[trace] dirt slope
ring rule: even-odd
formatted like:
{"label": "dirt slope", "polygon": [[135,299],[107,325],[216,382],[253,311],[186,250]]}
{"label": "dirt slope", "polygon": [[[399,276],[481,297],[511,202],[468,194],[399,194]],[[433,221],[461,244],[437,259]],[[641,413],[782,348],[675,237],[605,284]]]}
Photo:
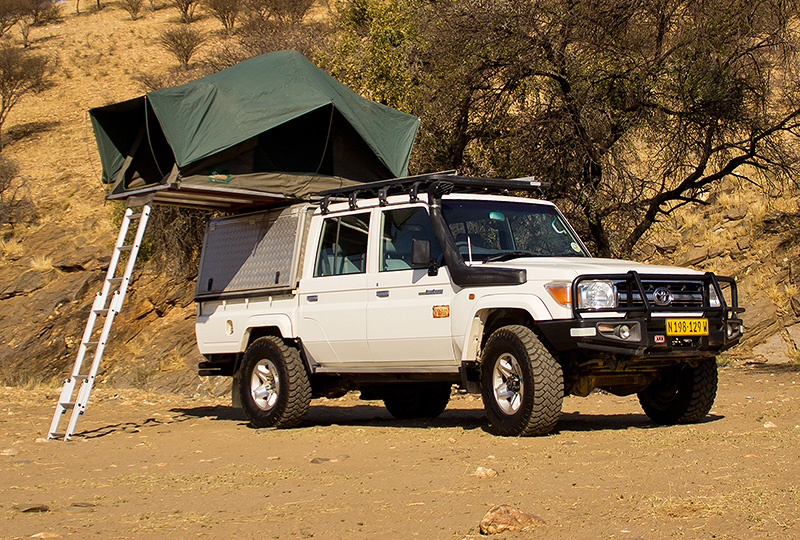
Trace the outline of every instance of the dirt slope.
{"label": "dirt slope", "polygon": [[[316,400],[304,425],[292,430],[252,430],[226,402],[136,391],[98,392],[70,442],[40,440],[48,426],[56,390],[0,389],[0,538],[165,538],[372,538],[478,538],[477,526],[483,514],[496,504],[508,504],[545,519],[546,525],[498,537],[553,540],[780,539],[800,538],[800,374],[790,367],[722,368],[717,402],[706,422],[688,426],[656,427],[643,415],[636,400],[596,393],[586,398],[567,397],[555,434],[537,438],[501,438],[490,433],[478,399],[457,395],[440,419],[424,422],[391,420],[383,407],[348,396],[337,400]],[[24,513],[19,510],[36,504],[49,506],[49,513]],[[492,468],[497,476],[474,477],[477,467]]]}

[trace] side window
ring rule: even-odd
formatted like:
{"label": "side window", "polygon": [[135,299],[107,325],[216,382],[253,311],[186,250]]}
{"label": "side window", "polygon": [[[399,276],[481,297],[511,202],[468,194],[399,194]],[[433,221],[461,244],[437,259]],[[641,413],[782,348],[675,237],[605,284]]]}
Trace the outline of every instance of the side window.
{"label": "side window", "polygon": [[429,240],[431,247],[431,256],[441,265],[441,251],[432,228],[428,214],[424,208],[418,207],[384,211],[383,215],[380,271],[390,271],[424,267],[412,267],[411,260],[412,243],[413,239]]}
{"label": "side window", "polygon": [[314,277],[362,273],[366,272],[366,258],[369,222],[369,213],[327,218],[323,224],[321,238],[316,259]]}

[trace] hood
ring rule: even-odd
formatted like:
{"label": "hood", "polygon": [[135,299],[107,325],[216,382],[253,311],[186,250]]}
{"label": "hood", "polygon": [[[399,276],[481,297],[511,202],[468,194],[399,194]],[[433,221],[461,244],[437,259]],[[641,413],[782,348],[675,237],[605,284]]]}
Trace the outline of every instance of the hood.
{"label": "hood", "polygon": [[520,258],[502,262],[477,263],[473,266],[490,266],[525,269],[529,281],[570,281],[579,275],[594,274],[624,274],[632,270],[642,274],[663,274],[697,276],[702,276],[704,272],[680,267],[644,264],[632,261],[600,258],[564,257],[531,257],[529,258]]}

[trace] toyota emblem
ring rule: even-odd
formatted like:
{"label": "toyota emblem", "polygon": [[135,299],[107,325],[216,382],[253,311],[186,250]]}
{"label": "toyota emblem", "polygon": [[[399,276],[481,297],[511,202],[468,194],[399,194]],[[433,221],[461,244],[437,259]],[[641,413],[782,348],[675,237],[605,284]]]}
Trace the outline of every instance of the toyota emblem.
{"label": "toyota emblem", "polygon": [[666,287],[660,287],[654,290],[653,296],[653,300],[656,305],[661,306],[669,306],[673,302],[674,298],[672,293]]}

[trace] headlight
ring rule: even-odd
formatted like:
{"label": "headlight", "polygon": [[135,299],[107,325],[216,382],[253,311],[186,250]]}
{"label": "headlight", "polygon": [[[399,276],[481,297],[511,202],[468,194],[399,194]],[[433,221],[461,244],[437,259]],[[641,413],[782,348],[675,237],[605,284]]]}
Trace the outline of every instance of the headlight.
{"label": "headlight", "polygon": [[721,303],[719,297],[717,296],[716,289],[713,285],[709,285],[709,306],[713,308],[721,307]]}
{"label": "headlight", "polygon": [[616,296],[614,287],[612,281],[596,280],[591,280],[578,283],[578,307],[586,309],[604,309],[616,307]]}

